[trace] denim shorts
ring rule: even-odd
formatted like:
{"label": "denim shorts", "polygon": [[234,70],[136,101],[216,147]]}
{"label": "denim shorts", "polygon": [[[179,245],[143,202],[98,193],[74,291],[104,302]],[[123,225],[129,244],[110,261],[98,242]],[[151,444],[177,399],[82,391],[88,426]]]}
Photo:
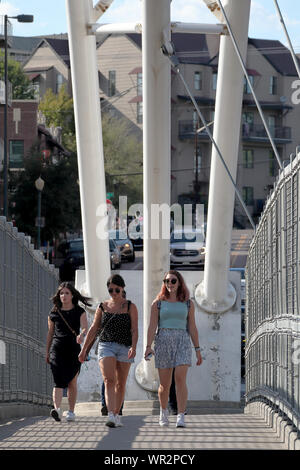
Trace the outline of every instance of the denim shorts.
{"label": "denim shorts", "polygon": [[115,357],[117,361],[122,362],[132,363],[134,362],[134,358],[129,359],[128,356],[128,352],[130,348],[131,347],[127,346],[114,342],[99,342],[98,347],[98,360],[100,360],[106,357]]}

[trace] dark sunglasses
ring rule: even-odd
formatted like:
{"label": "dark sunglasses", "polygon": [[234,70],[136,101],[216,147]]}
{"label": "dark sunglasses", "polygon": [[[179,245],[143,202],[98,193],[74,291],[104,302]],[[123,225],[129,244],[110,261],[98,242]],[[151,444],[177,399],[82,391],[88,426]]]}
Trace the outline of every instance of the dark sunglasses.
{"label": "dark sunglasses", "polygon": [[166,284],[172,283],[174,286],[177,282],[177,279],[175,278],[171,278],[173,279],[165,279],[162,281]]}
{"label": "dark sunglasses", "polygon": [[114,291],[118,294],[122,291],[118,288],[113,289],[115,288],[109,288],[108,291],[111,295]]}

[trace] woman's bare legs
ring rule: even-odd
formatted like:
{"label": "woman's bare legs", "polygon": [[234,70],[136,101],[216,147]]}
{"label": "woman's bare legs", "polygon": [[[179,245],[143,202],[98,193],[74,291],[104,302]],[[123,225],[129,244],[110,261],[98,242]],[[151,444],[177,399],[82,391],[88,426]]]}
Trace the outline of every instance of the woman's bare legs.
{"label": "woman's bare legs", "polygon": [[53,390],[53,401],[54,407],[55,409],[59,409],[61,406],[61,404],[63,396],[63,388],[54,387]]}
{"label": "woman's bare legs", "polygon": [[174,379],[175,377],[176,394],[178,413],[184,413],[186,409],[186,408],[188,393],[186,381],[187,373],[189,366],[187,365],[180,365],[175,368]]}
{"label": "woman's bare legs", "polygon": [[76,374],[76,376],[72,379],[68,385],[68,389],[67,393],[69,405],[69,410],[73,412],[75,407],[77,396],[77,382],[78,374]]}
{"label": "woman's bare legs", "polygon": [[114,414],[118,415],[124,399],[126,387],[126,383],[131,364],[131,363],[117,361],[116,368],[116,374],[115,397],[115,407]]}
{"label": "woman's bare legs", "polygon": [[104,357],[99,362],[100,368],[105,386],[105,399],[108,412],[114,412],[116,405],[115,395],[116,379],[116,366],[117,362],[114,357]]}
{"label": "woman's bare legs", "polygon": [[166,409],[168,405],[169,393],[172,380],[172,373],[173,369],[172,368],[168,368],[166,369],[158,369],[160,383],[158,391],[158,395],[160,403],[160,407],[163,409]]}

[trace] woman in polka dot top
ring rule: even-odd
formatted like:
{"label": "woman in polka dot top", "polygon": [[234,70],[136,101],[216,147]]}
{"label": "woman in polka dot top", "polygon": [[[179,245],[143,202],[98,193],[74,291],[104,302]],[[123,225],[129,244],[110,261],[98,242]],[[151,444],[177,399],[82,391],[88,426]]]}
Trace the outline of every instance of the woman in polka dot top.
{"label": "woman in polka dot top", "polygon": [[85,360],[87,348],[97,331],[100,330],[98,348],[98,359],[105,386],[105,399],[108,411],[107,426],[112,427],[121,426],[119,412],[123,402],[125,393],[126,383],[131,364],[134,360],[136,353],[136,348],[138,337],[138,312],[135,304],[125,299],[125,283],[121,275],[115,274],[108,279],[107,286],[110,298],[99,305],[96,311],[94,320],[87,334],[85,343],[79,356],[79,361],[82,362]]}

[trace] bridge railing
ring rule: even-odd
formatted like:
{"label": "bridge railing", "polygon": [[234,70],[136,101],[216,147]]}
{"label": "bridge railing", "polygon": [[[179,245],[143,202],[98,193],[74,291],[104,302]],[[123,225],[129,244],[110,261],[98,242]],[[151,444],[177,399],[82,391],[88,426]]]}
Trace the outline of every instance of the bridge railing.
{"label": "bridge railing", "polygon": [[299,268],[300,238],[300,152],[284,169],[277,179],[273,191],[266,204],[250,247],[246,270],[246,347],[245,352],[246,376],[246,403],[259,400],[265,401],[277,411],[291,420],[296,428],[300,431],[300,386],[299,382],[300,362],[300,294],[299,286],[300,278]]}
{"label": "bridge railing", "polygon": [[0,217],[0,411],[15,404],[36,405],[50,405],[53,384],[49,366],[45,361],[45,348],[47,332],[47,317],[52,304],[50,298],[56,290],[58,285],[58,271],[44,259],[42,254],[34,249],[30,242],[30,238],[19,232],[4,217]]}

